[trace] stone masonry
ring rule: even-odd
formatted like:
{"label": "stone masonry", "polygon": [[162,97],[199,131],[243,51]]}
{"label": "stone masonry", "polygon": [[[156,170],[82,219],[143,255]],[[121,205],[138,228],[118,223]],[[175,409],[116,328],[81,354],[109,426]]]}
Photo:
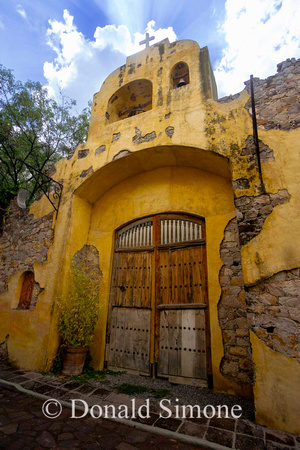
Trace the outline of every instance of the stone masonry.
{"label": "stone masonry", "polygon": [[244,245],[261,232],[264,223],[266,219],[277,205],[282,204],[289,201],[290,196],[287,190],[280,190],[275,194],[264,194],[257,196],[243,196],[235,199],[235,204],[237,212],[240,244]]}
{"label": "stone masonry", "polygon": [[19,209],[15,198],[11,203],[7,217],[5,221],[3,234],[0,238],[0,293],[4,293],[7,289],[9,280],[15,273],[33,270],[33,263],[37,262],[44,263],[47,259],[47,253],[53,238],[54,233],[52,227],[53,216],[54,212],[52,212],[43,217],[35,220],[33,216],[28,214],[28,209]]}
{"label": "stone masonry", "polygon": [[102,278],[102,273],[99,267],[99,253],[95,246],[89,245],[84,245],[81,250],[80,250],[73,256],[72,260],[72,264],[74,264],[78,269],[82,269],[88,274],[90,279],[92,279],[96,289],[97,289]]}
{"label": "stone masonry", "polygon": [[[300,331],[299,302],[300,298],[300,271],[298,267],[292,270],[280,272],[266,279],[260,280],[256,285],[245,287],[248,323],[248,328],[253,330],[256,334],[269,348],[282,354],[297,359],[300,363],[300,347],[299,343]],[[300,127],[299,81],[300,77],[300,60],[291,59],[279,64],[277,74],[264,80],[254,79],[254,90],[258,128],[266,130],[274,129],[289,130]],[[276,206],[288,202],[290,198],[288,191],[284,189],[272,194],[265,191],[262,185],[261,195],[253,196],[243,195],[235,199],[240,245],[243,246],[260,233],[266,219]],[[248,136],[245,147],[241,151],[241,156],[248,159],[249,167],[257,167],[257,161],[253,137]],[[274,160],[273,150],[259,140],[261,162]],[[234,190],[248,189],[253,180],[248,177],[233,181]],[[249,100],[246,106],[251,116],[251,104]],[[248,81],[245,86],[250,94],[250,82]]]}
{"label": "stone masonry", "polygon": [[290,357],[297,359],[300,363],[300,314],[299,310],[300,298],[300,267],[292,270],[280,272],[265,280],[263,280],[254,286],[247,289],[246,298],[248,321],[248,325],[265,344],[273,350]]}
{"label": "stone masonry", "polygon": [[224,350],[224,356],[221,363],[221,371],[224,376],[237,382],[251,383],[253,379],[253,368],[251,358],[251,350],[246,309],[244,285],[241,262],[241,258],[238,234],[238,228],[236,219],[232,219],[226,227],[220,250],[221,258],[224,264],[221,268],[219,278],[222,291],[218,306],[219,321],[222,331]]}
{"label": "stone masonry", "polygon": [[[265,80],[261,80],[258,78],[254,78],[254,86],[255,104],[257,119],[257,124],[259,128],[266,130],[273,129],[288,130],[300,127],[300,109],[299,94],[300,72],[300,59],[291,58],[277,65],[277,69],[278,73],[269,77]],[[251,109],[251,101],[249,101],[245,107],[250,111]],[[250,94],[250,80],[245,83]]]}

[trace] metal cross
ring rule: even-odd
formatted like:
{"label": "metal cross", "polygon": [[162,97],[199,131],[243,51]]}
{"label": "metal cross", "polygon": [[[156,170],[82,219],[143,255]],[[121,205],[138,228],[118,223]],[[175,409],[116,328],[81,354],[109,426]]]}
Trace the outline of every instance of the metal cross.
{"label": "metal cross", "polygon": [[142,41],[139,42],[139,46],[140,45],[146,44],[146,48],[150,47],[149,46],[149,42],[154,39],[154,36],[152,37],[149,36],[149,33],[146,33],[146,38]]}

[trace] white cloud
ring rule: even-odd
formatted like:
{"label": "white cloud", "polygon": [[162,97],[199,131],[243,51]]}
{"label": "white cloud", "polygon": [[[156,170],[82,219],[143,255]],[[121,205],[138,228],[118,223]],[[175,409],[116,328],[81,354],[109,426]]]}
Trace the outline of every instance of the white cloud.
{"label": "white cloud", "polygon": [[27,15],[22,5],[18,4],[20,5],[17,5],[17,9],[18,15],[19,13],[21,17],[26,20],[27,19]]}
{"label": "white cloud", "polygon": [[[177,38],[177,37],[172,27],[164,28],[160,28],[157,30],[155,30],[155,22],[156,21],[152,20],[148,22],[145,32],[149,32],[150,36],[154,36],[154,40],[152,42],[151,40],[151,45],[155,43],[159,42],[164,39],[168,38],[170,42],[174,42]],[[139,33],[135,33],[134,36],[134,44],[133,48],[135,52],[136,52],[142,49],[141,48],[139,44],[145,37],[143,34]]]}
{"label": "white cloud", "polygon": [[244,88],[243,82],[249,79],[250,74],[263,78],[275,73],[277,63],[289,58],[300,56],[299,40],[300,36],[300,9],[294,0],[226,0],[226,19],[222,26],[222,30],[227,44],[223,52],[223,57],[216,67],[215,74],[220,96],[237,93]]}
{"label": "white cloud", "polygon": [[[128,29],[124,24],[117,27],[114,25],[108,25],[102,28],[98,26],[94,34],[95,40],[94,47],[101,50],[106,47],[110,47],[114,50],[119,51],[127,56],[142,50],[142,48],[139,43],[145,38],[144,34],[134,32],[133,39]],[[177,38],[175,33],[172,27],[167,27],[169,28],[155,30],[155,21],[148,21],[148,23],[145,31],[155,38],[151,41],[151,45],[156,43],[166,38],[171,42],[175,41]]]}
{"label": "white cloud", "polygon": [[5,29],[4,23],[3,22],[0,16],[0,29]]}
{"label": "white cloud", "polygon": [[103,27],[97,27],[94,34],[95,42],[93,43],[93,47],[101,51],[108,47],[112,50],[118,51],[124,55],[128,55],[131,51],[133,46],[132,45],[131,37],[130,33],[128,29],[125,25],[120,25],[118,28],[114,25],[107,25]]}
{"label": "white cloud", "polygon": [[[50,20],[47,32],[48,44],[56,54],[54,61],[44,63],[44,75],[48,82],[48,89],[54,95],[62,88],[67,95],[77,99],[78,104],[83,107],[96,91],[98,91],[104,79],[115,69],[124,63],[125,57],[142,49],[138,44],[145,36],[137,32],[132,36],[125,25],[107,25],[103,27],[97,27],[94,34],[94,40],[88,40],[76,27],[73,22],[73,17],[64,9],[63,17],[64,21]],[[176,37],[172,27],[155,30],[155,21],[149,21],[146,31],[155,37],[151,44],[168,37],[171,43]]]}

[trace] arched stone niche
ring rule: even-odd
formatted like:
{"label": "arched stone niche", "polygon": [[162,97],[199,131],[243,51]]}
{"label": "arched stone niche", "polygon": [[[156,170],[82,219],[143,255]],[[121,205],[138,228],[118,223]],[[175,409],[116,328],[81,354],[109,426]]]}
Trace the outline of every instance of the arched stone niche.
{"label": "arched stone niche", "polygon": [[44,290],[41,288],[39,283],[35,280],[35,274],[33,269],[30,269],[23,272],[19,277],[16,288],[15,294],[12,299],[11,308],[14,310],[30,310],[36,307],[37,302],[39,294]]}
{"label": "arched stone niche", "polygon": [[171,86],[173,89],[181,87],[190,83],[189,67],[188,66],[185,62],[181,61],[180,61],[172,68],[171,75]]}
{"label": "arched stone niche", "polygon": [[18,309],[29,309],[31,304],[33,293],[35,281],[34,277],[34,273],[31,271],[27,271],[22,274],[20,282],[22,283],[21,288],[20,296],[19,298]]}
{"label": "arched stone niche", "polygon": [[111,123],[137,115],[152,109],[152,82],[145,79],[139,79],[126,84],[116,91],[109,99],[107,107],[106,115],[107,123]]}

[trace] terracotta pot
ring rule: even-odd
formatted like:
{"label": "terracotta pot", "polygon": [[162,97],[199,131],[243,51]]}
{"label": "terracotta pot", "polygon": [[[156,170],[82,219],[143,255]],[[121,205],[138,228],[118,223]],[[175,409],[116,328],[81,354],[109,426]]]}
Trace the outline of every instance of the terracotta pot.
{"label": "terracotta pot", "polygon": [[90,347],[66,347],[63,354],[63,367],[62,374],[67,375],[78,375],[82,373],[83,368],[88,349]]}

